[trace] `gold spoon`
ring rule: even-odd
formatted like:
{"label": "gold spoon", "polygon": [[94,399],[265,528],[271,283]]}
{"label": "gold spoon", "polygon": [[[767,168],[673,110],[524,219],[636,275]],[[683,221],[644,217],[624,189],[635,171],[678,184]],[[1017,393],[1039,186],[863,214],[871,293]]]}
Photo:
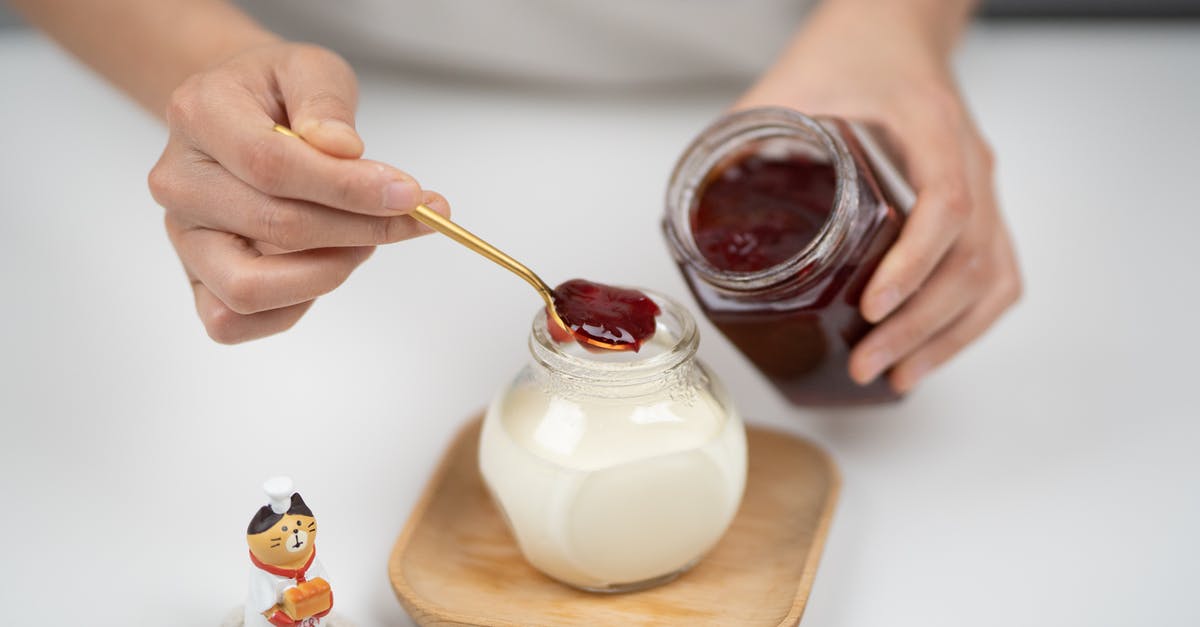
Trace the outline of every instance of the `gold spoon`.
{"label": "gold spoon", "polygon": [[[512,272],[533,286],[546,305],[546,308],[554,322],[573,337],[574,333],[559,315],[555,307],[553,290],[535,273],[524,265],[459,225],[437,213],[423,204],[419,204],[409,215],[413,218]],[[591,338],[586,338],[589,344],[612,350],[623,350],[628,346],[616,344],[610,344]],[[301,136],[285,126],[276,124],[273,131],[303,140]]]}

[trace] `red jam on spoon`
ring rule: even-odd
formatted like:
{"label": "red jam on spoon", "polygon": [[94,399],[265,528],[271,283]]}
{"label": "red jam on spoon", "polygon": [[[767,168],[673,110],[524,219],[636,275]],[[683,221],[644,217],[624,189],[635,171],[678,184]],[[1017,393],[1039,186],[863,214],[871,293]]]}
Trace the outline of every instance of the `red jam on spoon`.
{"label": "red jam on spoon", "polygon": [[561,284],[553,290],[555,311],[571,331],[570,335],[548,316],[547,326],[553,339],[561,343],[573,339],[586,346],[612,350],[639,350],[643,342],[654,335],[656,327],[655,317],[660,314],[660,309],[654,301],[638,290],[610,286],[581,279],[572,279]]}

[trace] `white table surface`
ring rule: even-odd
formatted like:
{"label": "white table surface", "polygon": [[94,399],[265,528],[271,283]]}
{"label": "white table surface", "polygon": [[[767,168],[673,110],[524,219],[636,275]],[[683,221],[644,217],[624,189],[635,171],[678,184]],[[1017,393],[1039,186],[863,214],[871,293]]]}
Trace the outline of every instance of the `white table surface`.
{"label": "white table surface", "polygon": [[[365,626],[409,624],[385,577],[388,551],[449,438],[524,362],[526,326],[538,302],[525,285],[445,240],[432,237],[384,249],[286,335],[231,348],[208,341],[144,180],[164,141],[161,127],[40,37],[16,32],[0,35],[0,317],[0,615],[11,625],[214,625],[244,594],[247,561],[242,529],[263,499],[258,486],[269,474],[290,473],[322,522],[321,555],[337,586],[338,608]],[[805,619],[810,625],[1200,625],[1200,425],[1197,401],[1200,132],[1200,25],[1184,26],[985,26],[974,29],[959,60],[963,84],[998,154],[1000,186],[1026,274],[1026,299],[989,335],[899,406],[849,411],[800,411],[787,406],[711,326],[702,321],[702,355],[726,381],[750,420],[811,437],[832,452],[845,476],[841,499]],[[457,218],[554,280],[577,276],[649,286],[691,302],[661,240],[657,224],[666,177],[680,149],[736,92],[733,88],[701,94],[567,95],[430,84],[399,76],[366,74],[360,118],[369,156],[397,163],[452,199]],[[623,241],[577,238],[586,217],[621,226]]]}

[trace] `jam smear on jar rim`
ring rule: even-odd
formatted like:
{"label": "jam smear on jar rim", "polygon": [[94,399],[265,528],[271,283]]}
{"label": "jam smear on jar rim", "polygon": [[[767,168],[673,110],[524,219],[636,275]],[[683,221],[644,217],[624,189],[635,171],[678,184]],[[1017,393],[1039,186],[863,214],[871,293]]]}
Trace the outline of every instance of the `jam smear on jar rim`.
{"label": "jam smear on jar rim", "polygon": [[645,294],[635,289],[617,287],[580,279],[571,279],[553,289],[555,311],[570,330],[570,334],[560,327],[547,312],[547,327],[552,338],[559,343],[574,340],[589,348],[638,351],[644,342],[654,335],[656,328],[656,318],[661,312],[659,306]]}

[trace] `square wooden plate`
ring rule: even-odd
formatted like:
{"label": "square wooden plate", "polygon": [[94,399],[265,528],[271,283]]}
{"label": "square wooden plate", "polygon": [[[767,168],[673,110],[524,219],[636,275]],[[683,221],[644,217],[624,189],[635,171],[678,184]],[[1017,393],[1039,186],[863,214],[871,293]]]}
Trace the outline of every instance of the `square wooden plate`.
{"label": "square wooden plate", "polygon": [[747,488],[739,511],[724,538],[699,564],[672,583],[640,592],[605,596],[579,591],[546,577],[526,563],[488,494],[478,470],[477,449],[481,420],[470,421],[455,437],[398,539],[389,561],[389,576],[399,600],[419,625],[520,627],[537,626],[657,625],[772,626],[798,624],[807,601],[837,497],[839,478],[832,460],[814,444],[792,436],[752,426],[747,426],[748,460]]}

